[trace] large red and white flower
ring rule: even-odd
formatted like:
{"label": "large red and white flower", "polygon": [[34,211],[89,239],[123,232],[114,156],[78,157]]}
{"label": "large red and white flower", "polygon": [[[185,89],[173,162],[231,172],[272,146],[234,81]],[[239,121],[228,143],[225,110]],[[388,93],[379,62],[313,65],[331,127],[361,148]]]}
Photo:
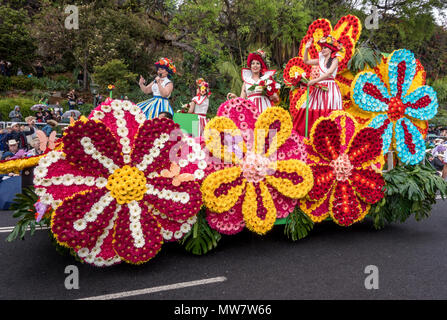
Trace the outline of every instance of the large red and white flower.
{"label": "large red and white flower", "polygon": [[[89,117],[76,122],[65,130],[62,151],[53,151],[41,160],[35,171],[34,185],[41,202],[52,206],[55,211],[51,220],[51,230],[59,243],[74,249],[82,261],[99,266],[108,266],[124,261],[134,264],[144,263],[156,255],[164,241],[174,241],[180,239],[190,230],[202,203],[200,186],[195,180],[202,179],[204,172],[196,164],[206,157],[198,144],[180,133],[179,126],[169,119],[158,119],[146,120],[138,107],[129,101],[108,100],[94,110]],[[183,173],[187,168],[188,174]]]}

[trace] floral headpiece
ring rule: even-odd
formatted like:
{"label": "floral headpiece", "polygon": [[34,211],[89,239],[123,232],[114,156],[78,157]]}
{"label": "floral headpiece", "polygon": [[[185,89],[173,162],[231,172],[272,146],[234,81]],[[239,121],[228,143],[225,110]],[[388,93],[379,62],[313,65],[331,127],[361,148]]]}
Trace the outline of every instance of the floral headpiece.
{"label": "floral headpiece", "polygon": [[196,83],[197,87],[200,91],[205,90],[208,95],[212,94],[210,92],[209,84],[202,78],[200,78],[196,80]]}
{"label": "floral headpiece", "polygon": [[260,62],[261,63],[262,71],[264,71],[268,69],[266,62],[265,63],[266,56],[264,51],[260,49],[258,49],[258,50],[254,52],[249,54],[247,60],[247,67],[250,68],[251,66],[251,62],[254,60],[256,60]]}
{"label": "floral headpiece", "polygon": [[156,67],[159,68],[163,68],[168,71],[168,73],[172,74],[176,73],[176,68],[172,61],[170,59],[166,58],[160,58],[155,64]]}
{"label": "floral headpiece", "polygon": [[327,47],[332,50],[332,52],[331,57],[334,58],[337,54],[338,51],[342,52],[343,50],[343,48],[341,44],[334,38],[330,35],[326,37],[322,37],[318,42],[319,45],[323,47]]}

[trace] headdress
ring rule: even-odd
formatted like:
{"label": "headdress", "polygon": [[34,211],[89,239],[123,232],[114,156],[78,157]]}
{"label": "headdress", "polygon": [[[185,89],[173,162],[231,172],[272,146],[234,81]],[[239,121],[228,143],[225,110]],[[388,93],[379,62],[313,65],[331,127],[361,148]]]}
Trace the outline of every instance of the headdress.
{"label": "headdress", "polygon": [[160,58],[155,64],[156,67],[159,68],[164,68],[168,73],[172,75],[172,74],[176,73],[176,68],[172,61],[170,59],[166,58]]}
{"label": "headdress", "polygon": [[265,52],[260,49],[256,50],[258,51],[249,54],[247,60],[247,67],[250,68],[251,66],[251,62],[254,60],[256,60],[260,62],[262,71],[263,72],[268,69],[267,65],[265,61],[266,57]]}
{"label": "headdress", "polygon": [[337,54],[337,52],[342,52],[343,50],[343,48],[341,44],[334,38],[330,35],[326,37],[322,37],[318,42],[318,44],[322,47],[326,47],[332,50],[331,57],[334,58]]}

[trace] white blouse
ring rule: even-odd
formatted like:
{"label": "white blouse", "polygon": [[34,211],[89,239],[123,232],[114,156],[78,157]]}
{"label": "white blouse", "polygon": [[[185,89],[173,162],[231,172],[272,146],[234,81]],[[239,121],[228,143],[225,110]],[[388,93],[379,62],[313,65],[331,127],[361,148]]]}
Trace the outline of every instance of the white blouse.
{"label": "white blouse", "polygon": [[[161,96],[161,94],[158,87],[158,85],[154,80],[154,83],[151,88],[154,96]],[[167,84],[171,82],[173,82],[167,77],[161,79],[162,81],[161,83],[162,87],[166,87]],[[168,98],[171,96],[169,95],[167,98]]]}
{"label": "white blouse", "polygon": [[194,113],[197,114],[201,114],[206,115],[209,105],[209,100],[208,96],[195,96],[192,100],[195,104]]}

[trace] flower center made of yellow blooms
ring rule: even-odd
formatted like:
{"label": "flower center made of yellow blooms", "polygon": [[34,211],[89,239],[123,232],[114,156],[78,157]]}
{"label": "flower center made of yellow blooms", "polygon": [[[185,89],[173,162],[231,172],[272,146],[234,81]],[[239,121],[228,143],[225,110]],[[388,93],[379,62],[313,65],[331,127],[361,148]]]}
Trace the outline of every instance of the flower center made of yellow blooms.
{"label": "flower center made of yellow blooms", "polygon": [[335,160],[331,161],[330,166],[332,166],[335,174],[338,181],[344,181],[350,177],[353,167],[349,159],[348,155],[344,154],[342,154]]}
{"label": "flower center made of yellow blooms", "polygon": [[143,172],[134,167],[133,167],[127,165],[123,167],[116,169],[113,174],[109,176],[106,188],[111,191],[111,194],[116,200],[119,204],[123,204],[128,203],[134,200],[138,201],[143,199],[143,197],[147,190],[146,187],[146,178]]}

